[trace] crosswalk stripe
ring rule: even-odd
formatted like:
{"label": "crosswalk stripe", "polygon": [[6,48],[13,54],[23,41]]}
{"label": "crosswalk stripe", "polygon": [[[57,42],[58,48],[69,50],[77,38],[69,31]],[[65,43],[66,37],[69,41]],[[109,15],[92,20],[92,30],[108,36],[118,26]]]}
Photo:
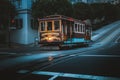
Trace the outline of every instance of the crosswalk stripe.
{"label": "crosswalk stripe", "polygon": [[[38,75],[45,75],[50,76],[52,77],[47,80],[54,80],[58,77],[66,77],[71,78],[84,79],[97,80],[120,80],[120,78],[113,77],[99,76],[90,75],[78,74],[68,73],[56,72],[42,71],[35,71],[31,72],[31,74]],[[23,74],[27,73],[30,71],[28,70],[21,70],[19,71],[18,72],[18,73]]]}
{"label": "crosswalk stripe", "polygon": [[59,72],[55,72],[41,71],[33,71],[32,74],[43,75],[45,75],[54,76],[47,80],[53,80],[58,77],[67,77],[72,78],[85,79],[98,80],[120,80],[120,78],[109,77],[101,76],[88,75],[80,74],[64,73]]}

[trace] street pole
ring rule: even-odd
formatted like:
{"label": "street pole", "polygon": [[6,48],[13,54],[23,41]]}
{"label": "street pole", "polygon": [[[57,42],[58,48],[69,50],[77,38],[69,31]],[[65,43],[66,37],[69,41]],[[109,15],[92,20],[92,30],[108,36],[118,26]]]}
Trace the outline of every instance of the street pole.
{"label": "street pole", "polygon": [[10,41],[11,43],[10,38],[10,19],[9,17],[8,29],[8,45],[9,49],[11,46]]}

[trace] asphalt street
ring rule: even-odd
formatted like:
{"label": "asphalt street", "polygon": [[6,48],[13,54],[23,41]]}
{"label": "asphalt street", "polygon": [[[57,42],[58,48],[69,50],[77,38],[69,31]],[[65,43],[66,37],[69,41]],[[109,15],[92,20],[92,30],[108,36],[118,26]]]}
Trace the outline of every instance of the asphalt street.
{"label": "asphalt street", "polygon": [[[2,78],[0,79],[9,80],[9,79],[16,80],[60,80],[104,80],[119,80],[120,78],[120,42],[119,44],[120,39],[119,30],[120,32],[119,21],[118,21],[106,26],[99,30],[94,32],[94,33],[98,33],[92,37],[94,43],[93,43],[88,47],[74,49],[57,51],[52,51],[42,52],[44,51],[37,52],[31,53],[33,52],[28,52],[20,56],[16,56],[16,53],[11,55],[15,55],[16,57],[9,58],[9,57],[0,61],[0,74]],[[109,35],[108,33],[109,31]]]}

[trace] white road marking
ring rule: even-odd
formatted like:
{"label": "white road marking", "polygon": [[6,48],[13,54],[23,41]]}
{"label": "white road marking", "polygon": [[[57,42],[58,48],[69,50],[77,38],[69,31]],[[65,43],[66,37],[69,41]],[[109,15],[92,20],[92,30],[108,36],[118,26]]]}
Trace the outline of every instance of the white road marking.
{"label": "white road marking", "polygon": [[92,55],[77,55],[79,56],[83,57],[81,56],[86,57],[120,57],[120,55],[94,55],[90,54]]}
{"label": "white road marking", "polygon": [[68,56],[77,56],[73,54],[71,55]]}
{"label": "white road marking", "polygon": [[53,80],[59,76],[57,75],[54,76],[48,79],[49,80]]}
{"label": "white road marking", "polygon": [[119,40],[120,39],[120,35],[115,41],[115,43],[119,43],[118,39]]}
{"label": "white road marking", "polygon": [[79,54],[81,55],[68,55],[71,56],[75,56],[88,57],[120,57],[119,55],[95,55],[91,54],[89,55],[83,54]]}
{"label": "white road marking", "polygon": [[[54,80],[58,77],[66,77],[71,78],[84,79],[98,80],[120,80],[120,78],[113,77],[99,76],[90,75],[78,74],[67,73],[57,72],[41,71],[34,71],[30,74],[38,75],[42,75],[53,76],[47,80]],[[26,72],[27,74],[28,70],[22,70],[20,71],[18,71],[18,73],[22,71],[27,71]]]}
{"label": "white road marking", "polygon": [[41,75],[45,75],[54,76],[48,79],[49,80],[55,80],[55,78],[60,77],[67,77],[72,78],[85,79],[98,80],[120,80],[120,78],[109,77],[101,76],[88,75],[80,74],[64,73],[59,72],[55,72],[41,71],[35,71],[31,73],[34,74]]}
{"label": "white road marking", "polygon": [[21,70],[17,72],[23,74],[25,73],[28,73],[30,71],[28,70]]}

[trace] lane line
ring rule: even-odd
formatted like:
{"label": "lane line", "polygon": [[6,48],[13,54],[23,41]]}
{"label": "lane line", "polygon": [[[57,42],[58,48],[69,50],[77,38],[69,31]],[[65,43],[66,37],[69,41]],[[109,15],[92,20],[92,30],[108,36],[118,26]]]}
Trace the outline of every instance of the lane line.
{"label": "lane line", "polygon": [[113,58],[114,57],[118,57],[119,59],[120,55],[98,55],[100,54],[96,55],[90,54],[91,55],[86,55],[82,54],[78,55],[77,54],[75,55],[68,55],[71,56],[75,57],[73,56],[85,57],[109,57]]}

